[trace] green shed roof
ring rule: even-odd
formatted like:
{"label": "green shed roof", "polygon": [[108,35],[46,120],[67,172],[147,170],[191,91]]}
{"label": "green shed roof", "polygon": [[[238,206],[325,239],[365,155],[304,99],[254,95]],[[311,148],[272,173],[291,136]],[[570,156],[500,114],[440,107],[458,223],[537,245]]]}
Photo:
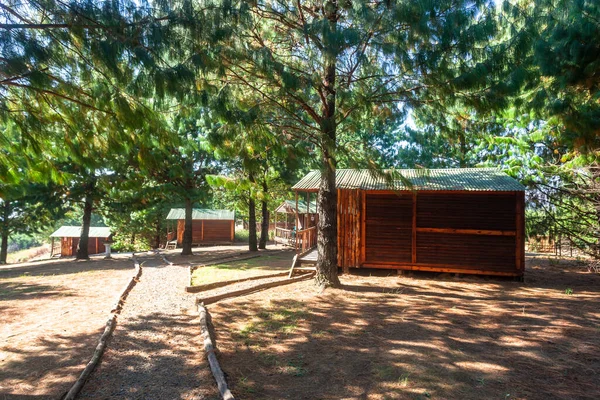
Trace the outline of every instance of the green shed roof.
{"label": "green shed roof", "polygon": [[[381,171],[380,173],[370,170],[338,169],[336,173],[336,188],[341,189],[388,190],[433,190],[462,191],[524,191],[525,187],[516,180],[498,169],[492,168],[462,168],[460,169],[406,169]],[[292,188],[299,191],[306,190],[318,190],[320,182],[320,171],[311,171]]]}
{"label": "green shed roof", "polygon": [[[194,208],[192,211],[192,220],[235,220],[235,215],[234,211],[222,210],[202,209]],[[176,220],[185,219],[185,208],[175,208],[171,209],[166,219],[169,220]]]}
{"label": "green shed roof", "polygon": [[[286,200],[274,211],[281,213],[295,213],[296,204],[295,200]],[[307,209],[306,201],[298,199],[298,212],[301,214],[305,214]],[[316,213],[316,202],[311,202],[309,206],[310,208],[309,213]]]}
{"label": "green shed roof", "polygon": [[[81,235],[82,226],[63,226],[49,236],[54,237],[75,237],[79,238]],[[89,237],[108,238],[111,234],[111,227],[89,227]]]}

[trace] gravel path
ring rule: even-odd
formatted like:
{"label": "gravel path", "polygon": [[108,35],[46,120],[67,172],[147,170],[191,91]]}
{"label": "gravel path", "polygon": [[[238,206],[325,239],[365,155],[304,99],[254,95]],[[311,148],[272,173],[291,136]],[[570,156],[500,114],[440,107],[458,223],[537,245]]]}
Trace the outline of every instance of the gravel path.
{"label": "gravel path", "polygon": [[218,399],[218,393],[208,366],[203,355],[197,311],[194,302],[195,296],[184,293],[184,288],[188,282],[188,268],[180,266],[166,266],[159,256],[149,256],[139,258],[143,263],[142,277],[128,297],[112,339],[100,365],[86,384],[79,398],[111,399]]}

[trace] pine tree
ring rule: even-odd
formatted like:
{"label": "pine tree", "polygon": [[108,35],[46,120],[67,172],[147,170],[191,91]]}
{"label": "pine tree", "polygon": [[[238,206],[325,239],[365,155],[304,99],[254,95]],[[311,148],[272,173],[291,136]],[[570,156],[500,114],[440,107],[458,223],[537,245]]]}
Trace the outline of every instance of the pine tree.
{"label": "pine tree", "polygon": [[[222,44],[213,57],[221,66],[219,79],[231,87],[230,93],[248,108],[260,107],[263,120],[279,130],[282,139],[310,141],[319,154],[314,166],[320,169],[322,177],[318,197],[319,218],[317,280],[321,285],[337,285],[336,206],[335,172],[341,150],[338,146],[340,135],[350,136],[369,120],[392,121],[399,107],[414,107],[443,98],[449,103],[468,89],[478,88],[483,91],[493,78],[494,70],[473,71],[476,62],[495,52],[486,45],[495,32],[492,3],[484,2],[451,1],[411,2],[405,1],[372,3],[327,1],[321,2],[303,1],[292,4],[276,1],[231,2],[227,1],[198,12],[206,42]],[[498,93],[488,90],[478,96],[492,98]]]}

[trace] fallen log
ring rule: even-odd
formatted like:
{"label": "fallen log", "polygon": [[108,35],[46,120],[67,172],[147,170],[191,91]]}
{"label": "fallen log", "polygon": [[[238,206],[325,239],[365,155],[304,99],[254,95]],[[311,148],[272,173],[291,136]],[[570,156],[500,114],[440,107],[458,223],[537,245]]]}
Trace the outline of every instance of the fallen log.
{"label": "fallen log", "polygon": [[200,318],[200,324],[205,353],[208,360],[211,371],[223,400],[235,400],[233,395],[229,389],[223,372],[215,355],[215,350],[208,327],[208,312],[204,305],[200,303],[197,305]]}
{"label": "fallen log", "polygon": [[288,274],[287,272],[282,272],[280,273],[270,274],[232,280],[217,282],[201,285],[191,285],[185,288],[185,291],[189,293],[196,293],[229,285],[248,281],[264,279],[277,277],[284,276]]}
{"label": "fallen log", "polygon": [[311,272],[294,278],[290,278],[272,282],[261,284],[247,288],[225,293],[204,298],[203,299],[197,298],[196,302],[198,303],[211,304],[223,299],[233,297],[239,296],[274,287],[286,285],[310,278],[315,274]]}

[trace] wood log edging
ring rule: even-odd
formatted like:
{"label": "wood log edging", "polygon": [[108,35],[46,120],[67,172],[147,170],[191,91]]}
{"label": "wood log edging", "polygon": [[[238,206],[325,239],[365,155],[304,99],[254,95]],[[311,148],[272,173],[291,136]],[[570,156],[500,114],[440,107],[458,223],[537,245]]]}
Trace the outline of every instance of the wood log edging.
{"label": "wood log edging", "polygon": [[217,295],[207,297],[203,299],[197,298],[196,301],[197,304],[211,304],[224,299],[232,297],[236,297],[262,290],[274,287],[286,285],[310,278],[314,275],[314,272],[310,272],[294,278],[288,278],[281,280],[261,284],[253,286],[249,288],[242,289],[224,293]]}
{"label": "wood log edging", "polygon": [[240,283],[248,281],[264,279],[278,277],[288,275],[288,271],[271,274],[250,277],[237,279],[217,282],[201,285],[191,285],[191,271],[190,274],[190,286],[186,287],[185,291],[189,293],[196,293],[225,286],[237,283]]}
{"label": "wood log edging", "polygon": [[106,348],[109,340],[116,326],[118,313],[119,315],[128,295],[138,281],[142,273],[142,267],[133,254],[132,257],[136,271],[117,299],[110,312],[110,316],[106,324],[104,331],[101,336],[92,357],[76,381],[61,400],[74,400],[82,389],[88,379],[99,363]]}
{"label": "wood log edging", "polygon": [[197,304],[200,320],[201,334],[202,336],[205,354],[208,360],[211,371],[223,400],[236,400],[228,387],[226,380],[215,353],[215,347],[210,336],[210,332],[208,328],[208,323],[209,313],[203,303]]}

